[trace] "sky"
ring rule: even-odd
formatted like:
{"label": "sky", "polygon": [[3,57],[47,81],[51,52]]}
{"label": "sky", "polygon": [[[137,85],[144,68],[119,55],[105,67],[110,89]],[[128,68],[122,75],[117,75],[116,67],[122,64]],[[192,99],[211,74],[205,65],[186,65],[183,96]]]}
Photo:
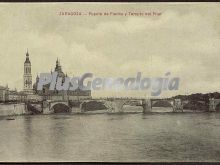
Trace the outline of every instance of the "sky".
{"label": "sky", "polygon": [[[142,72],[142,77],[164,77],[165,73],[170,72],[170,77],[180,77],[179,89],[175,91],[165,91],[160,94],[164,97],[180,94],[220,92],[220,9],[220,4],[216,3],[125,3],[50,3],[1,3],[0,6],[0,72],[1,78],[0,85],[5,86],[7,83],[10,89],[16,88],[21,91],[23,87],[23,70],[26,52],[28,48],[32,67],[33,82],[37,74],[47,72],[54,70],[56,59],[59,58],[64,72],[70,76],[79,76],[90,71],[97,77],[136,77],[137,72]],[[95,91],[91,93],[95,96],[143,96],[148,95],[150,91]],[[138,16],[122,15],[107,16],[91,15],[88,13],[108,13],[112,12],[117,13],[161,13],[154,15]],[[61,12],[74,12],[83,13],[83,15],[68,16],[58,14]]]}

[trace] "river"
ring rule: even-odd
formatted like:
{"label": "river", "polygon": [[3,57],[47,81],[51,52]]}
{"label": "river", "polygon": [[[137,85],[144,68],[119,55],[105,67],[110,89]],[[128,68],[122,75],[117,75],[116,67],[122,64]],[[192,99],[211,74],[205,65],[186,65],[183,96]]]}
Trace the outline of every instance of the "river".
{"label": "river", "polygon": [[0,117],[0,161],[63,161],[102,161],[125,162],[132,161],[132,162],[155,161],[220,161],[220,113],[191,113],[187,112],[183,113],[178,113],[160,112],[155,112],[145,115],[139,112],[134,113],[114,114],[67,114],[14,116],[14,120],[6,120],[7,117]]}

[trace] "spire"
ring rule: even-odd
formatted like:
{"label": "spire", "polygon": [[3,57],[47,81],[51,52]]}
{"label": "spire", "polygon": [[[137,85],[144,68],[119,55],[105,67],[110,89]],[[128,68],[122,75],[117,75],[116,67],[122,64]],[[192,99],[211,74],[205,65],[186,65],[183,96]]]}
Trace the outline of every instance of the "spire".
{"label": "spire", "polygon": [[27,47],[26,58],[29,58],[28,48]]}
{"label": "spire", "polygon": [[58,72],[59,75],[61,73],[65,76],[64,72],[63,74],[62,72],[62,68],[60,64],[60,61],[57,57],[56,64],[55,71]]}
{"label": "spire", "polygon": [[25,63],[30,63],[28,50],[27,48],[26,57]]}
{"label": "spire", "polygon": [[56,61],[55,71],[59,70],[58,69],[58,57]]}
{"label": "spire", "polygon": [[39,77],[37,72],[36,83],[40,82],[39,81]]}

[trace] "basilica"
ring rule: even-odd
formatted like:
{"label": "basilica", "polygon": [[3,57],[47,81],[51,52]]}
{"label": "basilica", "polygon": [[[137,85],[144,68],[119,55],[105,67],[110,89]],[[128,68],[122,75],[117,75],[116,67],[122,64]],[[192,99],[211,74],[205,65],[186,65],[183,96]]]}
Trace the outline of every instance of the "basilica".
{"label": "basilica", "polygon": [[[24,81],[23,87],[23,91],[26,95],[27,93],[27,98],[34,100],[41,100],[45,99],[50,100],[76,100],[84,98],[91,98],[91,90],[80,90],[79,88],[74,91],[66,90],[68,91],[59,91],[55,89],[53,90],[49,90],[49,85],[44,85],[43,90],[37,90],[37,86],[39,81],[39,76],[37,75],[36,79],[32,87],[32,79],[31,68],[31,64],[28,51],[27,51],[26,55],[26,59],[24,63],[24,68],[23,83]],[[62,71],[62,67],[59,60],[57,58],[54,70],[55,71],[58,73],[58,77],[61,77],[64,83],[65,77],[69,76]]]}

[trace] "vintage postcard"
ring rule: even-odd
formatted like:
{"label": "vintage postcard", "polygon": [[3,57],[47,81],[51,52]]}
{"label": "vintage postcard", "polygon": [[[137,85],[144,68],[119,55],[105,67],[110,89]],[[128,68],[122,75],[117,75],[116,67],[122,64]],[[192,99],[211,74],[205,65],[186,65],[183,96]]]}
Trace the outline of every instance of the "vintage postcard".
{"label": "vintage postcard", "polygon": [[7,162],[216,162],[220,161],[220,39],[220,3],[214,3],[78,3],[0,3],[0,77],[0,162]]}

